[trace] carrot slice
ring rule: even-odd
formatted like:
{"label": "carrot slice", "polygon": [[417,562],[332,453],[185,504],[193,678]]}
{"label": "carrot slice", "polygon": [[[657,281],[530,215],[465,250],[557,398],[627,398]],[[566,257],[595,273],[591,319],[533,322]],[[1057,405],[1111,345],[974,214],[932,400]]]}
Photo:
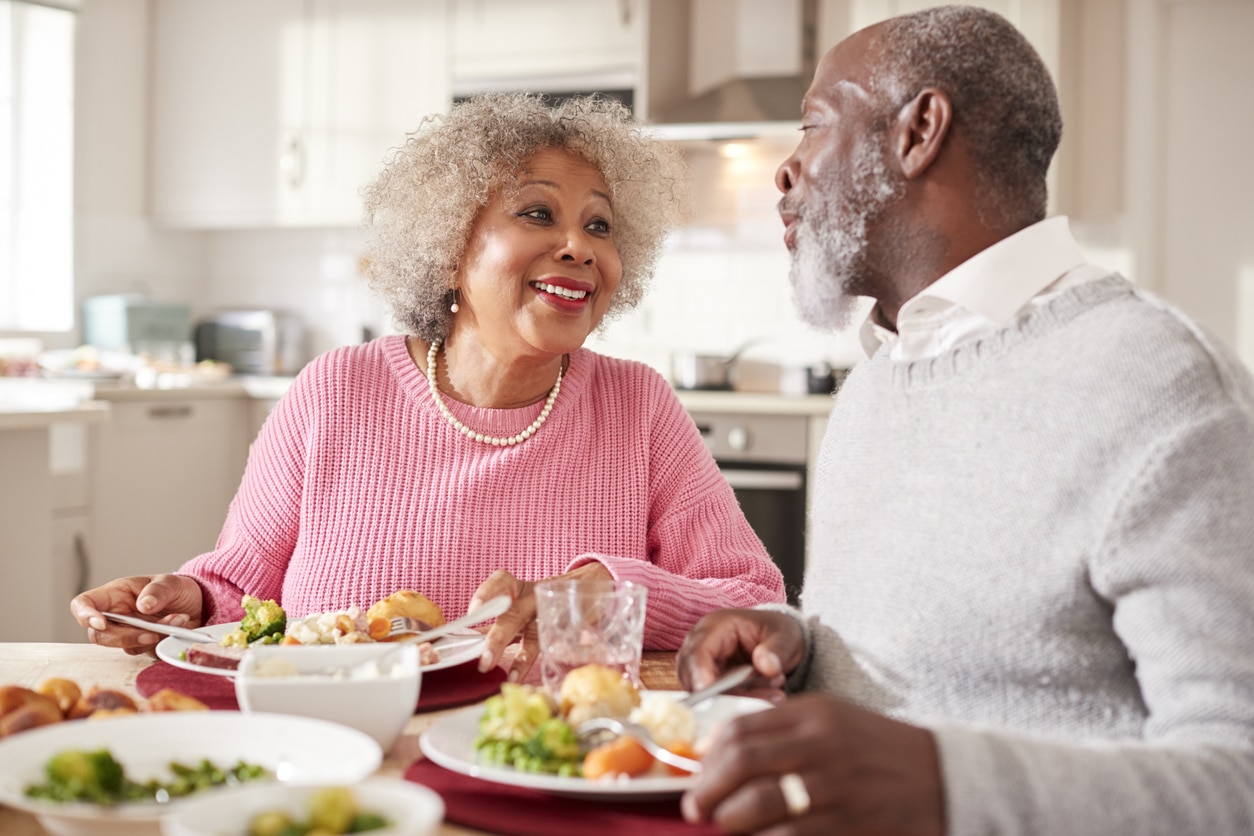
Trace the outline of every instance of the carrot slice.
{"label": "carrot slice", "polygon": [[[678,742],[666,748],[672,753],[694,759],[699,759],[695,750],[690,744],[683,742]],[[669,774],[676,776],[685,776],[693,774],[685,769],[667,764],[666,769]]]}
{"label": "carrot slice", "polygon": [[654,759],[637,740],[628,736],[623,736],[595,748],[588,752],[583,761],[583,777],[594,780],[607,775],[622,774],[633,776],[647,771],[651,766]]}

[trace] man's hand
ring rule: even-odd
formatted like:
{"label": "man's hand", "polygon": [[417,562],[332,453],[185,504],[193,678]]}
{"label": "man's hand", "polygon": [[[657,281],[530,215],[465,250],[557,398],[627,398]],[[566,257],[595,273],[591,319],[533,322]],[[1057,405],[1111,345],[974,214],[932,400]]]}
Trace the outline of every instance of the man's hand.
{"label": "man's hand", "polygon": [[743,715],[729,722],[717,733],[693,788],[683,796],[682,811],[690,822],[711,821],[731,833],[809,834],[871,833],[940,836],[944,833],[943,793],[935,742],[930,732],[863,710],[830,695],[812,694],[791,698],[779,708]]}
{"label": "man's hand", "polygon": [[676,665],[679,678],[687,689],[694,691],[708,685],[729,668],[751,662],[759,676],[758,683],[764,687],[755,690],[738,692],[775,701],[783,700],[783,686],[786,676],[801,663],[805,650],[803,629],[793,617],[779,612],[744,609],[726,609],[707,614],[690,630],[677,656]]}

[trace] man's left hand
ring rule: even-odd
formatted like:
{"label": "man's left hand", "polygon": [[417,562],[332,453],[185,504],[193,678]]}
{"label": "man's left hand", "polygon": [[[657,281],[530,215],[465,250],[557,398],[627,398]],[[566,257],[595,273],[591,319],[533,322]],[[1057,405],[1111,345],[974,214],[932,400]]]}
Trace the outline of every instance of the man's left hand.
{"label": "man's left hand", "polygon": [[726,832],[785,834],[883,833],[940,836],[944,833],[943,791],[935,742],[930,732],[859,708],[830,695],[810,694],[792,698],[778,708],[744,715],[731,721],[717,733],[693,788],[686,793],[681,804],[685,818],[692,822],[713,821]]}

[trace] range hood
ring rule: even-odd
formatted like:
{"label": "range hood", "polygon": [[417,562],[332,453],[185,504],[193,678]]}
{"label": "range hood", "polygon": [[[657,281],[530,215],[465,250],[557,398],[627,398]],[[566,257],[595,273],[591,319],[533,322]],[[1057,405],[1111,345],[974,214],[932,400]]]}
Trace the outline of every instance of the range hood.
{"label": "range hood", "polygon": [[651,4],[641,115],[665,137],[676,139],[739,139],[785,134],[794,139],[800,116],[800,104],[813,76],[814,62],[815,0],[665,0]]}
{"label": "range hood", "polygon": [[452,73],[453,101],[484,91],[528,90],[556,99],[594,92],[623,101],[662,138],[681,140],[720,140],[786,137],[791,143],[800,124],[800,104],[813,76],[817,0],[620,0],[625,16],[644,26],[638,52],[629,66],[611,61],[593,71],[536,73],[533,62],[510,73],[499,60],[494,72],[462,71],[455,62]]}

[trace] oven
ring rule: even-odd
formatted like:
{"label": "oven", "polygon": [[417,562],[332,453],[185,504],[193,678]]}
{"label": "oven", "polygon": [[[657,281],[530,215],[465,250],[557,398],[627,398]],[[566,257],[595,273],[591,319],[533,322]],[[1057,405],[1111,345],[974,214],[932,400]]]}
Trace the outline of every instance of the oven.
{"label": "oven", "polygon": [[744,515],[781,571],[790,604],[797,605],[804,578],[806,539],[808,418],[798,415],[692,412],[692,417],[722,473],[734,491]]}

